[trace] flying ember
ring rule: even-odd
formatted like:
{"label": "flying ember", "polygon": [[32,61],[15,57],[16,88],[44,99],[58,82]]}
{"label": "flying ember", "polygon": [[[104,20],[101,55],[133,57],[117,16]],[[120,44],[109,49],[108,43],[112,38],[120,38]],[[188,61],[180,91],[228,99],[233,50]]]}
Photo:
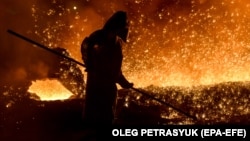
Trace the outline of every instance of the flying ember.
{"label": "flying ember", "polygon": [[[220,1],[212,0],[200,0],[180,1],[174,0],[166,1],[162,0],[156,1],[133,0],[123,1],[119,4],[112,1],[87,1],[89,0],[65,2],[55,0],[47,3],[40,1],[34,2],[30,10],[34,27],[29,30],[29,34],[49,47],[62,47],[68,50],[74,59],[81,61],[80,46],[82,39],[95,30],[100,28],[106,20],[114,11],[122,9],[128,12],[130,23],[129,39],[123,48],[124,54],[123,73],[134,83],[136,87],[146,87],[152,85],[164,87],[169,86],[185,86],[189,87],[201,85],[208,85],[222,82],[237,81],[250,81],[250,53],[250,41],[248,37],[250,36],[250,4],[248,0],[237,1],[235,0],[224,0]],[[43,91],[40,87],[38,91]]]}
{"label": "flying ember", "polygon": [[[34,135],[35,140],[45,135],[42,130],[58,136],[63,139],[66,132],[82,133],[74,129],[82,125],[83,106],[86,101],[85,96],[87,75],[84,67],[73,61],[83,63],[80,49],[82,41],[94,31],[101,28],[109,17],[118,10],[126,11],[129,19],[129,34],[127,42],[123,44],[123,57],[122,71],[128,80],[134,84],[133,88],[123,89],[118,85],[118,95],[115,115],[118,123],[139,124],[143,123],[164,124],[204,124],[208,125],[217,124],[245,124],[250,123],[250,38],[250,0],[244,0],[144,0],[90,0],[72,0],[68,1],[56,0],[32,0],[24,2],[20,0],[13,2],[4,0],[0,6],[0,17],[3,21],[0,32],[2,38],[0,52],[0,94],[0,121],[3,134],[10,135],[17,132],[17,137],[28,135],[27,139]],[[21,40],[6,33],[6,28],[16,32],[47,47],[48,50],[43,50],[39,45]],[[73,58],[70,62],[66,57]]]}

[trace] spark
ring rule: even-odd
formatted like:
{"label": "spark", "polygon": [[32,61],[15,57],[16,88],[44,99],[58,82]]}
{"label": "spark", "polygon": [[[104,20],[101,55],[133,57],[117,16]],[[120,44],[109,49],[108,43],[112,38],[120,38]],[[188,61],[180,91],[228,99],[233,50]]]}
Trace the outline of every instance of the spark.
{"label": "spark", "polygon": [[[189,107],[196,115],[204,120],[214,119],[223,120],[228,120],[227,115],[238,115],[249,114],[249,97],[244,93],[240,92],[236,88],[235,84],[228,84],[231,88],[223,86],[215,89],[213,85],[223,82],[236,82],[240,81],[244,82],[250,80],[250,72],[248,68],[250,67],[250,57],[249,53],[250,41],[248,38],[250,34],[249,17],[249,10],[250,4],[246,1],[228,1],[224,0],[220,3],[212,2],[211,3],[206,0],[201,0],[197,3],[193,0],[190,9],[187,8],[188,12],[180,11],[184,8],[177,4],[171,7],[156,9],[157,14],[148,12],[142,7],[146,2],[141,0],[137,0],[133,2],[139,7],[129,13],[132,17],[130,22],[131,26],[129,42],[124,49],[124,63],[123,69],[126,76],[138,87],[146,87],[152,85],[168,89],[162,93],[167,94],[164,100],[181,105],[185,100],[190,102],[194,107],[187,104],[185,108]],[[74,57],[81,60],[81,56],[79,52],[76,48],[80,45],[82,38],[88,35],[102,24],[103,20],[100,15],[93,18],[84,13],[86,11],[81,12],[79,7],[73,6],[73,10],[78,10],[79,12],[71,12],[48,10],[46,16],[55,18],[43,27],[38,24],[44,15],[38,15],[39,7],[33,6],[32,11],[36,25],[35,29],[36,34],[45,37],[42,43],[53,45],[58,44],[69,49]],[[172,112],[171,116],[162,115],[171,118],[179,116],[178,112]],[[132,99],[126,98],[125,106],[129,108],[129,101]],[[156,104],[151,101],[147,101],[143,104]],[[179,89],[174,86],[182,86],[183,88]],[[135,97],[136,100],[141,100],[141,97]],[[240,88],[246,86],[236,86]],[[97,12],[89,13],[92,15]],[[246,87],[246,91],[250,90]],[[220,99],[218,96],[220,92]]]}

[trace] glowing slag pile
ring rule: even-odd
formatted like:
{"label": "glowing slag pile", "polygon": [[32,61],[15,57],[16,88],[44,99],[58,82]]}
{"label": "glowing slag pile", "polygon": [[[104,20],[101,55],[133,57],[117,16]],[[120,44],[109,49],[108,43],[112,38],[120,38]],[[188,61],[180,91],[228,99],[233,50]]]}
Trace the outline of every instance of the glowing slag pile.
{"label": "glowing slag pile", "polygon": [[[68,90],[59,82],[55,80],[45,80],[41,81],[37,81],[33,82],[34,84],[30,86],[29,91],[29,92],[33,93],[36,93],[38,95],[42,95],[44,96],[39,99],[42,100],[64,100],[70,98],[73,94]],[[41,88],[46,88],[46,92],[44,89]],[[42,90],[41,92],[39,91],[40,89]],[[34,92],[33,91],[34,89]]]}

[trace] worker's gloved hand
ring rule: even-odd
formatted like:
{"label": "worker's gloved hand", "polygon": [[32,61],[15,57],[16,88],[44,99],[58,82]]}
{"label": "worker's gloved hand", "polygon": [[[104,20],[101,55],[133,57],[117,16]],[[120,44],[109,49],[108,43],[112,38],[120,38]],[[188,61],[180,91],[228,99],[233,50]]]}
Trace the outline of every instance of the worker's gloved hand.
{"label": "worker's gloved hand", "polygon": [[124,83],[120,86],[123,88],[127,88],[126,89],[132,88],[134,84],[132,83],[126,82],[128,83]]}
{"label": "worker's gloved hand", "polygon": [[118,82],[121,87],[127,89],[132,88],[134,84],[129,82],[124,76],[124,75],[121,74],[117,82]]}

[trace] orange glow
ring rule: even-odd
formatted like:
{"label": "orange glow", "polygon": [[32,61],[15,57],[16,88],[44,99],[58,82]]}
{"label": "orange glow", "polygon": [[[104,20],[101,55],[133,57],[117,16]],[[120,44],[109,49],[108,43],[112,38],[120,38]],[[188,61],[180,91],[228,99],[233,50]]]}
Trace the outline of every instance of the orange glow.
{"label": "orange glow", "polygon": [[68,99],[71,95],[72,97],[72,93],[65,88],[59,81],[55,80],[51,80],[47,79],[48,80],[38,80],[34,82],[32,82],[32,84],[29,89],[29,92],[34,93],[36,93],[40,98],[40,100],[48,101],[53,100],[63,100]]}
{"label": "orange glow", "polygon": [[[206,85],[231,81],[250,81],[250,58],[249,51],[250,43],[249,39],[250,27],[249,25],[250,21],[250,4],[248,0],[237,1],[233,0],[214,1],[200,0],[196,1],[174,3],[163,1],[139,1],[132,1],[122,4],[114,4],[113,11],[123,9],[128,11],[131,24],[129,41],[124,48],[124,55],[123,72],[130,81],[134,83],[136,87],[146,87],[150,85],[163,86],[187,86]],[[110,16],[112,12],[104,12],[96,11],[95,7],[105,7],[101,2],[88,3],[94,7],[81,7],[80,3],[74,11],[68,10],[67,6],[61,7],[60,11],[53,8],[43,9],[38,6],[34,5],[33,17],[36,22],[35,31],[36,35],[42,37],[42,42],[47,45],[52,46],[61,46],[66,48],[70,51],[72,56],[81,62],[81,55],[79,49],[82,39],[95,30],[101,28],[106,19]],[[44,16],[51,20],[47,26],[42,26],[39,18]],[[40,12],[46,10],[49,12]],[[63,10],[63,14],[59,12]]]}

